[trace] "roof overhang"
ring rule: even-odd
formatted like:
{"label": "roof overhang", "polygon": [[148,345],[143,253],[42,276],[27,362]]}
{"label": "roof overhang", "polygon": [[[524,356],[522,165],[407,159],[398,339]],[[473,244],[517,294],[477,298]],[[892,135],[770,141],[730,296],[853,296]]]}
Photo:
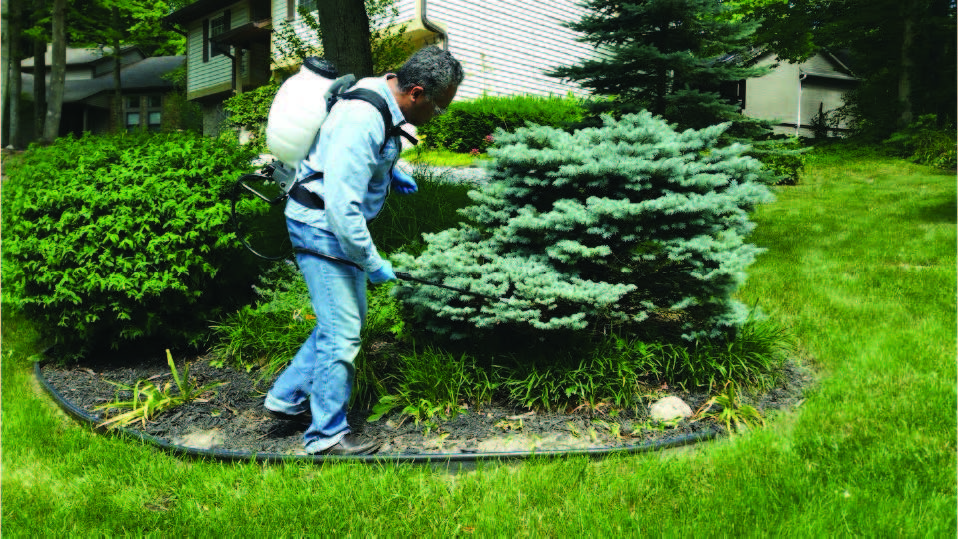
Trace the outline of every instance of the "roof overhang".
{"label": "roof overhang", "polygon": [[243,47],[252,42],[260,41],[264,41],[268,42],[271,31],[271,20],[267,19],[262,21],[250,22],[219,34],[211,38],[213,42],[231,46]]}
{"label": "roof overhang", "polygon": [[188,23],[200,19],[206,15],[223,9],[237,2],[237,0],[199,0],[182,8],[166,16],[163,20],[172,24],[179,24]]}

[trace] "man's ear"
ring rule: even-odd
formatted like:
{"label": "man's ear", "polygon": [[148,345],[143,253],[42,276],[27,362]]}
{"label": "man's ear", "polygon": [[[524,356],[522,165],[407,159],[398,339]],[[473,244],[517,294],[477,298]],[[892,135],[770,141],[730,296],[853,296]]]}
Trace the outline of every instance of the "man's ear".
{"label": "man's ear", "polygon": [[419,86],[415,86],[408,92],[413,101],[417,101],[421,97],[424,95],[424,89]]}

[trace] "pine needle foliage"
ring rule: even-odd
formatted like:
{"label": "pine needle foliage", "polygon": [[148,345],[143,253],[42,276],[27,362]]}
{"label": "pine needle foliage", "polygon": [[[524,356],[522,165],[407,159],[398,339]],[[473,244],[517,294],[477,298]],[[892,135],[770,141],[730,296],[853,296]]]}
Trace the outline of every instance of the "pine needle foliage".
{"label": "pine needle foliage", "polygon": [[768,68],[748,65],[753,56],[751,37],[760,25],[733,17],[727,3],[708,0],[588,0],[584,17],[567,25],[583,35],[582,40],[606,51],[606,55],[554,70],[550,75],[575,80],[598,95],[609,96],[610,100],[594,102],[594,107],[600,112],[615,111],[624,113],[649,110],[682,128],[700,128],[728,121],[734,122],[731,130],[736,136],[753,137],[767,132],[765,123],[740,115],[733,90],[741,80],[761,76],[768,72]]}
{"label": "pine needle foliage", "polygon": [[718,141],[728,124],[678,133],[663,121],[646,112],[617,119],[605,116],[603,127],[570,132],[534,125],[511,133],[497,132],[489,166],[491,182],[470,194],[475,204],[459,211],[466,220],[459,227],[424,236],[428,247],[417,257],[402,253],[393,258],[398,267],[424,279],[475,292],[474,296],[436,287],[396,286],[397,293],[418,319],[435,332],[460,338],[485,336],[491,329],[527,332],[609,331],[666,328],[688,340],[725,335],[744,324],[750,310],[733,298],[760,249],[745,240],[754,227],[748,213],[755,205],[773,200],[763,181],[762,164],[744,155],[747,145],[719,146]]}
{"label": "pine needle foliage", "polygon": [[574,64],[557,68],[549,75],[575,81],[604,99],[592,100],[589,105],[594,113],[626,114],[645,110],[663,118],[678,129],[699,129],[725,122],[731,123],[723,137],[726,141],[747,143],[753,146],[750,154],[776,174],[767,176],[768,183],[797,183],[805,159],[796,142],[773,136],[770,120],[744,116],[744,81],[768,74],[771,68],[754,65],[758,50],[753,37],[759,25],[736,16],[728,3],[709,0],[588,0],[584,17],[567,25],[582,35],[582,41],[590,43],[606,54]]}

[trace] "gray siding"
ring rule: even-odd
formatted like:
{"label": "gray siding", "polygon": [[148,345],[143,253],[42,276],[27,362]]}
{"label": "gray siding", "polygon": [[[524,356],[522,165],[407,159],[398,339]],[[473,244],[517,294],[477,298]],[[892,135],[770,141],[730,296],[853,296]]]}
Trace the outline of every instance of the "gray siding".
{"label": "gray siding", "polygon": [[[844,104],[843,94],[854,86],[854,78],[840,71],[830,59],[821,55],[816,55],[801,64],[781,62],[779,66],[765,76],[746,81],[746,116],[772,120],[778,124],[775,128],[776,132],[793,134],[797,132],[804,136],[810,135],[812,119],[818,114],[820,105],[825,112],[833,111]],[[758,65],[771,65],[775,59],[770,55],[760,61]],[[838,128],[848,128],[847,124],[843,122]],[[796,123],[800,123],[800,129],[796,131]],[[800,83],[801,74],[807,75]]]}
{"label": "gray siding", "polygon": [[[203,62],[203,21],[215,18],[222,14],[223,10],[209,14],[203,19],[197,21],[190,25],[187,46],[188,65],[187,92],[191,94],[222,83],[229,83],[231,79],[232,62],[227,56],[221,55],[210,58],[208,62]],[[241,2],[230,6],[230,27],[234,28],[249,22],[248,6]]]}

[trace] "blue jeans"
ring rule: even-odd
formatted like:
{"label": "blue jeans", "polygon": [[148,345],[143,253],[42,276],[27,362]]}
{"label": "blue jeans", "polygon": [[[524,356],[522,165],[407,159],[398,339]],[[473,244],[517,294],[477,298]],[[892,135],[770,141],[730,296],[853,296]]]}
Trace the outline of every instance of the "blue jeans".
{"label": "blue jeans", "polygon": [[[299,414],[310,410],[313,421],[304,434],[306,453],[316,453],[337,444],[349,431],[346,414],[355,372],[354,361],[360,350],[360,334],[366,315],[366,274],[361,270],[351,266],[326,260],[309,254],[297,253],[296,260],[307,285],[316,317],[316,326],[289,365],[281,374],[267,394],[265,405],[268,409],[288,414]],[[288,231],[294,247],[302,247],[340,258],[346,258],[336,238],[332,233],[287,218]]]}

